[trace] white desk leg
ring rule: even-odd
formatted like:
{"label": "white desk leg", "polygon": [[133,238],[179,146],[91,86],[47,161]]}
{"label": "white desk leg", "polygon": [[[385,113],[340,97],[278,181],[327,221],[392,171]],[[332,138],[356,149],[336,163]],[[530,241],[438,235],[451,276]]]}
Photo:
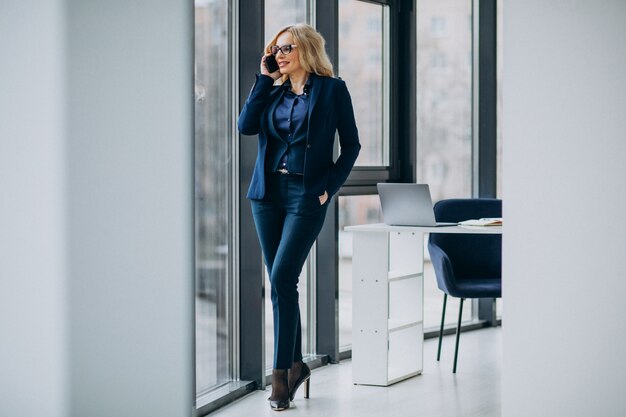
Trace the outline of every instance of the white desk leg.
{"label": "white desk leg", "polygon": [[388,379],[390,384],[421,373],[423,368],[423,234],[419,232],[404,232],[390,232],[389,325]]}
{"label": "white desk leg", "polygon": [[389,253],[389,234],[384,232],[356,232],[353,237],[353,335],[352,356],[353,384],[387,385],[388,375],[387,353],[388,349],[387,329],[388,323],[388,289]]}
{"label": "white desk leg", "polygon": [[423,238],[420,232],[355,232],[353,239],[353,341],[352,351],[353,371],[353,383],[360,384],[386,386],[418,374],[422,372],[423,353]]}

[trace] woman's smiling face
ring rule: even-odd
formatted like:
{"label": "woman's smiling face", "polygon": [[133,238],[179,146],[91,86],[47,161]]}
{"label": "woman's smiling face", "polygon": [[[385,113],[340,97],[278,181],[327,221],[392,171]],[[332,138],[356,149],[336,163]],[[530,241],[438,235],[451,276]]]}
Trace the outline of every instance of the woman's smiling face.
{"label": "woman's smiling face", "polygon": [[[288,75],[294,73],[302,68],[300,64],[299,57],[299,52],[297,47],[293,47],[290,53],[285,55],[282,51],[278,51],[275,57],[280,69],[280,73],[284,75]],[[286,45],[294,45],[292,34],[288,32],[284,32],[277,38],[276,43],[279,47]]]}

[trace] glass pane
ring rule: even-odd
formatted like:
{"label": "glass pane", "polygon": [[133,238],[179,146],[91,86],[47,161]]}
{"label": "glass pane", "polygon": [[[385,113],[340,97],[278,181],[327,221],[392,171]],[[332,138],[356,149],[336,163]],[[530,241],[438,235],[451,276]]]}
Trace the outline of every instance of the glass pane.
{"label": "glass pane", "polygon": [[338,221],[339,279],[339,336],[340,350],[347,350],[351,348],[352,338],[352,242],[353,233],[343,231],[345,226],[382,222],[382,215],[378,195],[367,195],[363,196],[338,196],[339,212]]}
{"label": "glass pane", "polygon": [[362,148],[355,166],[389,166],[389,131],[387,119],[389,106],[387,97],[388,91],[387,84],[389,75],[389,65],[385,55],[388,51],[388,37],[386,33],[388,25],[388,7],[355,0],[339,0],[339,54],[338,73],[346,82],[351,95]]}
{"label": "glass pane", "polygon": [[265,0],[265,43],[269,42],[279,30],[289,25],[297,23],[304,23],[306,18],[306,0]]}
{"label": "glass pane", "polygon": [[472,174],[472,19],[471,2],[466,0],[418,0],[417,5],[417,173],[418,181],[430,184],[433,201],[446,198],[471,196]]}
{"label": "glass pane", "polygon": [[232,337],[229,320],[229,267],[231,248],[230,236],[231,190],[231,143],[223,138],[232,137],[230,110],[231,87],[227,64],[230,40],[228,36],[229,21],[227,0],[218,1],[196,0],[195,5],[195,57],[196,87],[195,128],[195,189],[196,233],[196,373],[197,395],[232,379],[231,370],[230,345]]}
{"label": "glass pane", "polygon": [[[433,201],[457,197],[471,197],[472,185],[472,2],[465,0],[417,0],[417,21],[417,182],[429,183]],[[437,287],[433,269],[426,250],[424,285],[425,300],[424,307],[424,328],[435,327],[440,325],[443,294]],[[446,315],[446,323],[456,323],[458,312],[458,300],[449,300]],[[471,303],[465,303],[463,319],[471,319]]]}

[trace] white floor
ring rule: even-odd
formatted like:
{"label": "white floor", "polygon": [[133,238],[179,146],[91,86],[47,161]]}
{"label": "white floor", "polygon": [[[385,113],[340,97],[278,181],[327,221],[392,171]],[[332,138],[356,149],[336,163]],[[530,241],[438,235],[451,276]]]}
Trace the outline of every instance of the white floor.
{"label": "white floor", "polygon": [[359,417],[378,416],[409,417],[433,416],[440,417],[500,417],[501,328],[489,328],[462,333],[461,338],[457,374],[451,374],[454,350],[454,336],[444,337],[441,363],[436,361],[437,338],[426,340],[424,348],[424,369],[423,374],[387,387],[353,385],[351,379],[352,362],[348,359],[337,365],[330,365],[312,371],[310,399],[304,399],[302,386],[288,411],[278,412],[271,411],[267,399],[271,390],[255,392],[211,414],[211,416],[227,417],[282,416]]}

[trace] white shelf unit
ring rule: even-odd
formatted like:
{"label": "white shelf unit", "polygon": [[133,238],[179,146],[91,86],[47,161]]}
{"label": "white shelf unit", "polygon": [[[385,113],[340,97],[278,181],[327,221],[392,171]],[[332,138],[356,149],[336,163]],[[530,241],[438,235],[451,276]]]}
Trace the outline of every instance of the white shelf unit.
{"label": "white shelf unit", "polygon": [[420,231],[355,231],[353,239],[353,342],[352,346],[353,384],[386,386],[421,373],[423,365],[423,235]]}

